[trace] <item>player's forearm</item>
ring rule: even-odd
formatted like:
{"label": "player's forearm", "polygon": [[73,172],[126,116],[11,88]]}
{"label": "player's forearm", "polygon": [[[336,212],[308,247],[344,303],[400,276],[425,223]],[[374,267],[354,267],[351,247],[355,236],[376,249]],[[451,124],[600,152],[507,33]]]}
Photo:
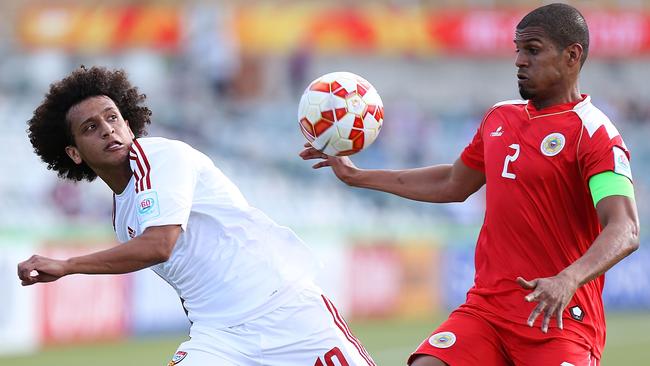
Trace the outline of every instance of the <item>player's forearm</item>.
{"label": "player's forearm", "polygon": [[599,235],[587,252],[580,258],[572,264],[563,270],[560,274],[567,276],[579,287],[602,275],[613,266],[638,248],[639,244],[639,228],[638,223],[632,222],[619,223],[607,225]]}
{"label": "player's forearm", "polygon": [[158,249],[159,245],[149,242],[153,239],[142,237],[137,237],[126,243],[119,245],[109,249],[82,256],[70,258],[65,263],[65,270],[66,274],[122,274],[137,271],[165,261],[169,258],[169,254],[163,249]]}
{"label": "player's forearm", "polygon": [[404,170],[359,170],[350,179],[348,183],[353,186],[381,191],[393,194],[410,199],[414,200],[430,202],[453,202],[463,200],[452,193],[455,193],[448,188],[451,182],[451,178],[452,164],[443,164],[434,166]]}

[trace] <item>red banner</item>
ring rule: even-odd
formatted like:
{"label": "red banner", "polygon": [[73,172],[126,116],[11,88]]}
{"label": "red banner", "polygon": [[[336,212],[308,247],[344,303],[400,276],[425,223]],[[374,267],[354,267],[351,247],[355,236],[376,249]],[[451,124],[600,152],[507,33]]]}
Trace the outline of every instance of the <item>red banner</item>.
{"label": "red banner", "polygon": [[163,51],[175,51],[180,44],[181,25],[180,12],[177,7],[153,6],[102,6],[98,7],[70,6],[45,6],[26,8],[20,15],[17,26],[17,34],[24,47],[57,47],[77,52],[106,52],[138,47],[148,48]]}
{"label": "red banner", "polygon": [[[329,54],[343,53],[414,54],[448,54],[474,57],[487,56],[510,56],[514,54],[513,38],[516,25],[527,12],[515,9],[507,10],[440,10],[422,11],[415,7],[394,8],[375,5],[363,10],[314,6],[290,6],[280,9],[269,9],[257,6],[243,7],[237,12],[237,30],[243,48],[253,52],[274,53],[286,53],[298,47],[309,47],[315,52]],[[650,55],[650,12],[592,10],[584,13],[589,25],[591,38],[590,53],[595,56],[620,57]]]}
{"label": "red banner", "polygon": [[[310,3],[293,3],[278,7],[271,4],[235,5],[232,22],[233,31],[245,52],[285,54],[306,47],[317,53],[333,54],[344,53],[373,53],[382,55],[401,54],[459,54],[474,57],[487,56],[512,56],[514,49],[512,42],[515,27],[527,10],[466,9],[462,10],[425,10],[416,6],[393,7],[380,4],[370,4],[364,7],[346,8],[314,2]],[[178,52],[186,23],[181,20],[184,8],[180,6],[108,6],[92,7],[79,5],[29,7],[22,12],[17,25],[17,34],[22,44],[28,47],[58,47],[77,52],[104,52],[141,47],[168,52]],[[590,28],[591,40],[591,55],[609,57],[625,57],[650,55],[650,12],[627,10],[589,10],[584,13]],[[219,9],[214,7],[215,18]],[[219,37],[215,28],[214,38]]]}
{"label": "red banner", "polygon": [[[489,10],[483,11],[476,10],[463,12],[432,13],[427,23],[431,39],[436,39],[444,50],[449,53],[458,53],[470,55],[507,55],[514,52],[513,40],[515,27],[526,12]],[[650,53],[650,13],[602,11],[594,11],[584,13],[590,30],[590,54],[596,56],[619,57],[638,56]]]}

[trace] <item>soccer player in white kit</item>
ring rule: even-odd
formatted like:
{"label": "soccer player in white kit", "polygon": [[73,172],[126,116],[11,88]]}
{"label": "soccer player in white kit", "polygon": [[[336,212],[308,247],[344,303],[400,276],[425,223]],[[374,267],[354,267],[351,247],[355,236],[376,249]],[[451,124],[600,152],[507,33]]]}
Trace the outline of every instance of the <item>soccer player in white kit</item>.
{"label": "soccer player in white kit", "polygon": [[190,339],[179,346],[169,365],[194,366],[244,366],[248,365],[307,366],[333,366],[374,365],[373,360],[350,330],[332,303],[312,281],[317,264],[310,251],[290,229],[278,225],[260,211],[250,206],[237,188],[205,155],[182,142],[157,137],[143,138],[152,113],[142,104],[145,97],[132,86],[123,71],[95,67],[88,69],[82,67],[53,85],[29,123],[29,136],[36,153],[61,177],[77,181],[101,178],[114,192],[114,229],[121,244],[107,250],[65,260],[58,260],[35,255],[18,265],[18,275],[24,286],[53,281],[70,274],[122,274],[149,267],[177,291],[191,324]]}

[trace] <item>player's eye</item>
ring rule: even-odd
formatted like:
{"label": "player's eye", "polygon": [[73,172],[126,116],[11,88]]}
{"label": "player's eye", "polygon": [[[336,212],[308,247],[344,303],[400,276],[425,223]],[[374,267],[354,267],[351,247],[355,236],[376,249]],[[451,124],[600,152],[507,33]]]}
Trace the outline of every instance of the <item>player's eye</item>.
{"label": "player's eye", "polygon": [[109,120],[113,121],[117,120],[117,115],[115,114],[113,114],[109,116]]}
{"label": "player's eye", "polygon": [[85,132],[90,132],[96,129],[96,124],[92,123],[90,123],[85,126],[82,131]]}

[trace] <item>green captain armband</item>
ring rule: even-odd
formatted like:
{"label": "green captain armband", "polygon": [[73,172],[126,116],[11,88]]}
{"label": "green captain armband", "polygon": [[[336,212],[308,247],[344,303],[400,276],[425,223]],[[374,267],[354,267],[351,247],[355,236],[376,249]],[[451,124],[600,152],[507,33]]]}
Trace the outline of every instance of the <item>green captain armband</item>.
{"label": "green captain armband", "polygon": [[634,190],[632,182],[626,176],[610,171],[604,171],[606,172],[599,173],[593,176],[589,180],[589,186],[594,204],[595,207],[601,199],[606,197],[616,195],[620,195],[628,197],[634,200]]}

